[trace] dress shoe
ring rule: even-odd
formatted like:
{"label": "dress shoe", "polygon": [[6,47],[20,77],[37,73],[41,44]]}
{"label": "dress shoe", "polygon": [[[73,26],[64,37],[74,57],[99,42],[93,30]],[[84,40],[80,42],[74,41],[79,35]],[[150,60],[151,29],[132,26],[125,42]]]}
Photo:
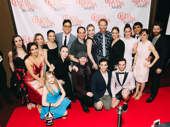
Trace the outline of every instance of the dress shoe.
{"label": "dress shoe", "polygon": [[69,104],[67,108],[70,109],[71,109],[71,104]]}
{"label": "dress shoe", "polygon": [[142,91],[145,93],[151,93],[151,90],[145,90],[147,91]]}
{"label": "dress shoe", "polygon": [[128,105],[127,104],[123,104],[123,111],[126,112],[128,108]]}
{"label": "dress shoe", "polygon": [[13,100],[9,99],[7,99],[6,102],[11,105],[15,104],[14,103]]}
{"label": "dress shoe", "polygon": [[0,100],[0,110],[2,110],[2,104]]}
{"label": "dress shoe", "polygon": [[155,97],[150,97],[145,101],[148,103],[152,102],[153,101]]}
{"label": "dress shoe", "polygon": [[87,106],[82,104],[82,108],[84,112],[89,113],[90,111]]}
{"label": "dress shoe", "polygon": [[144,94],[138,94],[135,98],[135,100],[139,100],[142,96]]}

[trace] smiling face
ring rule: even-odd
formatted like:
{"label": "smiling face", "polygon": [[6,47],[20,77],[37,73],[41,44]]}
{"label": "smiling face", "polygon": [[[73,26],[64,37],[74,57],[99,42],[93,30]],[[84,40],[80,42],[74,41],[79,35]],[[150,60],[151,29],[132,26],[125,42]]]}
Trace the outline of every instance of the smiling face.
{"label": "smiling face", "polygon": [[127,38],[131,37],[131,34],[132,30],[130,28],[126,28],[124,32],[126,38],[127,36]]}
{"label": "smiling face", "polygon": [[17,48],[21,48],[23,44],[22,39],[20,37],[16,37],[14,40],[15,45]]}
{"label": "smiling face", "polygon": [[54,32],[50,32],[47,37],[50,42],[54,42],[55,40],[55,33]]}
{"label": "smiling face", "polygon": [[107,28],[107,23],[104,21],[100,21],[99,26],[99,28],[101,33],[105,33]]}
{"label": "smiling face", "polygon": [[142,30],[142,27],[139,25],[135,25],[134,28],[134,33],[137,35],[139,35],[141,30]]}
{"label": "smiling face", "polygon": [[33,56],[38,56],[39,50],[38,52],[38,47],[36,45],[32,45],[30,49],[30,54]]}
{"label": "smiling face", "polygon": [[104,61],[99,64],[100,70],[101,72],[105,73],[106,72],[108,67],[108,63],[105,61]]}
{"label": "smiling face", "polygon": [[158,36],[161,32],[162,30],[159,25],[155,25],[154,27],[153,25],[153,32],[154,36]]}
{"label": "smiling face", "polygon": [[147,40],[149,35],[145,32],[142,32],[140,35],[140,39],[143,41]]}
{"label": "smiling face", "polygon": [[44,43],[43,37],[40,35],[36,37],[36,43],[40,46],[42,46]]}
{"label": "smiling face", "polygon": [[87,30],[87,34],[89,37],[93,37],[95,33],[95,28],[92,26],[90,26]]}
{"label": "smiling face", "polygon": [[66,35],[70,33],[72,28],[71,24],[68,22],[66,22],[63,27],[63,30]]}
{"label": "smiling face", "polygon": [[86,34],[85,30],[82,28],[81,27],[78,31],[77,35],[79,39],[83,40],[85,38]]}
{"label": "smiling face", "polygon": [[81,66],[82,64],[84,66],[88,61],[86,57],[81,57],[78,59]]}
{"label": "smiling face", "polygon": [[114,39],[119,38],[119,32],[115,29],[113,29],[111,33],[113,38]]}
{"label": "smiling face", "polygon": [[54,75],[50,74],[49,76],[48,74],[48,83],[50,84],[54,84],[55,80],[55,79]]}
{"label": "smiling face", "polygon": [[68,56],[68,48],[67,47],[63,47],[60,52],[61,58],[66,59]]}

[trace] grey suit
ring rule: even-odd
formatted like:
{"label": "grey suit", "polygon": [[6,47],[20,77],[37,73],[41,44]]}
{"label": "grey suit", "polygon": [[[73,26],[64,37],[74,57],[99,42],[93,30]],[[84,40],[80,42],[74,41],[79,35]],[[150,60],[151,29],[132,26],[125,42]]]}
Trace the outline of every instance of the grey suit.
{"label": "grey suit", "polygon": [[[62,45],[63,35],[65,33],[61,32],[62,33],[58,33],[54,36],[56,36],[56,40],[54,40],[58,42],[58,48],[59,50],[58,51],[60,52],[60,49],[63,44]],[[70,33],[70,36],[67,46],[69,49],[70,52],[70,48],[72,44],[76,39],[77,37],[73,35]]]}

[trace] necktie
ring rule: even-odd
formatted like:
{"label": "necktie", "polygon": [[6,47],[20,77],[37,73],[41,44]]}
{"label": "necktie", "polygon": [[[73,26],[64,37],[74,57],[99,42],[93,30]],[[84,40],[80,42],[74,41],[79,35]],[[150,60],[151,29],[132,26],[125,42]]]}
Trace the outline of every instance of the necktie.
{"label": "necktie", "polygon": [[65,35],[64,46],[66,46],[67,39],[67,35],[66,37]]}
{"label": "necktie", "polygon": [[103,56],[105,57],[106,56],[105,45],[105,34],[103,34]]}

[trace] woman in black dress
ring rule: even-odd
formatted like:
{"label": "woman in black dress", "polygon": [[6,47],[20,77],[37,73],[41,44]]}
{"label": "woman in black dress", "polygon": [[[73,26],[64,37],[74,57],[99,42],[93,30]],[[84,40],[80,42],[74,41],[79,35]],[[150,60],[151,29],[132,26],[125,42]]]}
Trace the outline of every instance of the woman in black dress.
{"label": "woman in black dress", "polygon": [[112,42],[110,46],[109,52],[109,56],[108,65],[109,65],[108,69],[111,71],[113,71],[117,69],[118,59],[119,61],[119,59],[124,57],[124,53],[125,47],[124,42],[120,39],[119,38],[119,28],[117,27],[113,27],[111,33],[114,40]]}
{"label": "woman in black dress", "polygon": [[27,50],[25,46],[22,38],[18,35],[14,35],[12,38],[12,52],[11,50],[8,54],[9,60],[9,64],[11,69],[13,73],[17,79],[16,78],[17,84],[18,86],[19,84],[20,91],[18,91],[22,98],[22,104],[27,103],[29,102],[28,93],[26,86],[23,79],[24,77],[25,71],[26,73],[26,68],[24,62],[25,58],[26,60],[27,54]]}
{"label": "woman in black dress", "polygon": [[98,61],[96,52],[97,46],[97,44],[93,38],[95,33],[95,29],[94,25],[90,24],[89,24],[86,29],[87,29],[87,36],[88,36],[86,41],[87,49],[88,59],[90,64],[92,64],[94,69],[97,70],[98,70]]}
{"label": "woman in black dress", "polygon": [[50,65],[58,58],[58,49],[57,42],[55,42],[55,32],[53,30],[49,30],[47,33],[47,36],[48,40],[47,45],[46,43],[43,47],[43,51],[45,59],[45,62],[47,66],[47,69],[45,70],[49,70]]}
{"label": "woman in black dress", "polygon": [[71,67],[70,62],[70,60],[68,58],[68,52],[69,54],[68,47],[66,46],[62,46],[60,50],[60,56],[58,58],[53,64],[50,69],[50,71],[54,71],[55,75],[55,76],[58,80],[63,86],[64,89],[66,93],[66,97],[72,97],[73,95],[72,91],[71,82],[68,74],[69,70],[70,72],[74,69],[76,71],[78,71],[78,68],[75,66]]}

